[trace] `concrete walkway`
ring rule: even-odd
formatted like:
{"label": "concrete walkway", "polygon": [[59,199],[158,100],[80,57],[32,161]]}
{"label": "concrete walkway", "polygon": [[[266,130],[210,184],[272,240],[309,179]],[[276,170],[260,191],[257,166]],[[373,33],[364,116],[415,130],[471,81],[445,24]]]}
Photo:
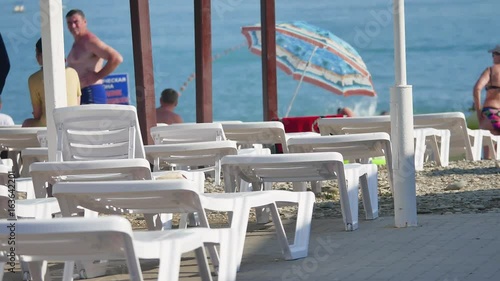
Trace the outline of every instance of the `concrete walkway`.
{"label": "concrete walkway", "polygon": [[[284,261],[270,225],[252,225],[247,236],[242,266],[237,279],[242,281],[273,280],[294,281],[298,280],[353,281],[363,280],[378,281],[457,281],[500,280],[500,212],[487,214],[455,215],[418,215],[419,227],[397,229],[393,227],[394,221],[392,217],[382,217],[374,221],[361,221],[359,229],[353,232],[344,232],[341,219],[322,219],[313,221],[312,232],[308,258],[292,261]],[[109,267],[109,276],[89,280],[109,281],[114,280],[128,280],[125,264],[113,261]],[[194,259],[189,256],[182,260],[181,281],[199,280]],[[145,273],[145,280],[156,280],[157,262],[146,262],[141,264]],[[18,280],[14,276],[6,275],[6,280]]]}
{"label": "concrete walkway", "polygon": [[283,261],[273,248],[273,238],[255,235],[248,239],[247,250],[238,280],[347,280],[351,281],[366,280],[375,281],[380,280],[431,281],[500,280],[500,213],[490,214],[458,215],[419,215],[419,227],[399,229],[393,228],[394,222],[393,217],[383,217],[373,221],[363,221],[356,232],[343,232],[341,220],[314,220],[308,258],[295,261]]}

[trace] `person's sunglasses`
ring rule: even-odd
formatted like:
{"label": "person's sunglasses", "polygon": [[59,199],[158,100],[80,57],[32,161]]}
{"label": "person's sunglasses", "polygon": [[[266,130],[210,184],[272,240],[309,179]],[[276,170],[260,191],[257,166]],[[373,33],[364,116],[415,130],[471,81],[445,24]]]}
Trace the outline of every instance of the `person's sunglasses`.
{"label": "person's sunglasses", "polygon": [[493,51],[492,56],[500,56],[500,53],[498,52],[494,52]]}

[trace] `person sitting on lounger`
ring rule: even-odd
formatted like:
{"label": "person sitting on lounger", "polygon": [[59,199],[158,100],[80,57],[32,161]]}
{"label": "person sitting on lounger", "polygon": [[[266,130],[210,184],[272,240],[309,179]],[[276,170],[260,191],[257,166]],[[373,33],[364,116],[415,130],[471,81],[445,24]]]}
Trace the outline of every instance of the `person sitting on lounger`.
{"label": "person sitting on lounger", "polygon": [[[354,111],[347,107],[342,107],[344,108],[338,108],[337,110],[337,114],[341,115],[345,117],[354,117],[357,115],[354,112]],[[380,115],[389,115],[389,111],[388,111],[385,110],[381,112]]]}
{"label": "person sitting on lounger", "polygon": [[338,108],[337,113],[337,114],[341,115],[345,117],[351,117],[355,116],[354,112],[349,108],[348,107],[344,107],[342,108]]}
{"label": "person sitting on lounger", "polygon": [[[46,126],[46,114],[44,85],[43,68],[40,69],[29,77],[28,81],[33,111],[33,118],[26,119],[23,123],[22,127],[33,127]],[[80,98],[81,94],[79,77],[77,73],[73,68],[67,67],[65,72],[66,74],[66,81],[67,103],[68,106],[75,106],[80,104]],[[42,41],[40,37],[36,44],[36,59],[40,66],[43,67],[42,48]]]}
{"label": "person sitting on lounger", "polygon": [[178,104],[178,100],[179,94],[175,90],[171,89],[165,89],[161,94],[160,102],[160,106],[156,110],[156,115],[157,123],[165,123],[169,125],[176,123],[183,123],[183,120],[180,115],[177,114],[173,111]]}

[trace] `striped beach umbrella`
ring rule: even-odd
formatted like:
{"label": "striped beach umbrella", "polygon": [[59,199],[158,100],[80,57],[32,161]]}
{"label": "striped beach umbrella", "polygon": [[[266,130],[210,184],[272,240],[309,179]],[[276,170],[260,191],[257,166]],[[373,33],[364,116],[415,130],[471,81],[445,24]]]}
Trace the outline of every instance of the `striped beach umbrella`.
{"label": "striped beach umbrella", "polygon": [[[365,64],[359,54],[352,46],[329,31],[323,29],[301,21],[286,23],[280,23],[276,25],[276,40],[277,66],[295,79],[316,85],[333,93],[345,96],[355,95],[376,96],[370,74]],[[249,49],[255,54],[261,55],[262,50],[261,29],[260,25],[242,27],[242,33],[246,37]]]}

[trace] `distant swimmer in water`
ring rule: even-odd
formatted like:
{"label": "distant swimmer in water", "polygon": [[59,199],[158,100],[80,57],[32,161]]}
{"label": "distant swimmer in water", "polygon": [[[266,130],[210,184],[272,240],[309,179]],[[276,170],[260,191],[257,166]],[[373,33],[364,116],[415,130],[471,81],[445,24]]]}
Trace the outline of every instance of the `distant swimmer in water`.
{"label": "distant swimmer in water", "polygon": [[[113,72],[123,60],[122,56],[114,49],[103,42],[95,35],[87,29],[87,22],[83,11],[76,9],[72,9],[66,15],[66,19],[69,31],[74,36],[74,42],[67,58],[67,65],[75,69],[80,77],[80,82],[82,89],[81,104],[103,104],[107,103],[107,99],[105,90],[101,80]],[[104,60],[108,61],[104,66]]]}

